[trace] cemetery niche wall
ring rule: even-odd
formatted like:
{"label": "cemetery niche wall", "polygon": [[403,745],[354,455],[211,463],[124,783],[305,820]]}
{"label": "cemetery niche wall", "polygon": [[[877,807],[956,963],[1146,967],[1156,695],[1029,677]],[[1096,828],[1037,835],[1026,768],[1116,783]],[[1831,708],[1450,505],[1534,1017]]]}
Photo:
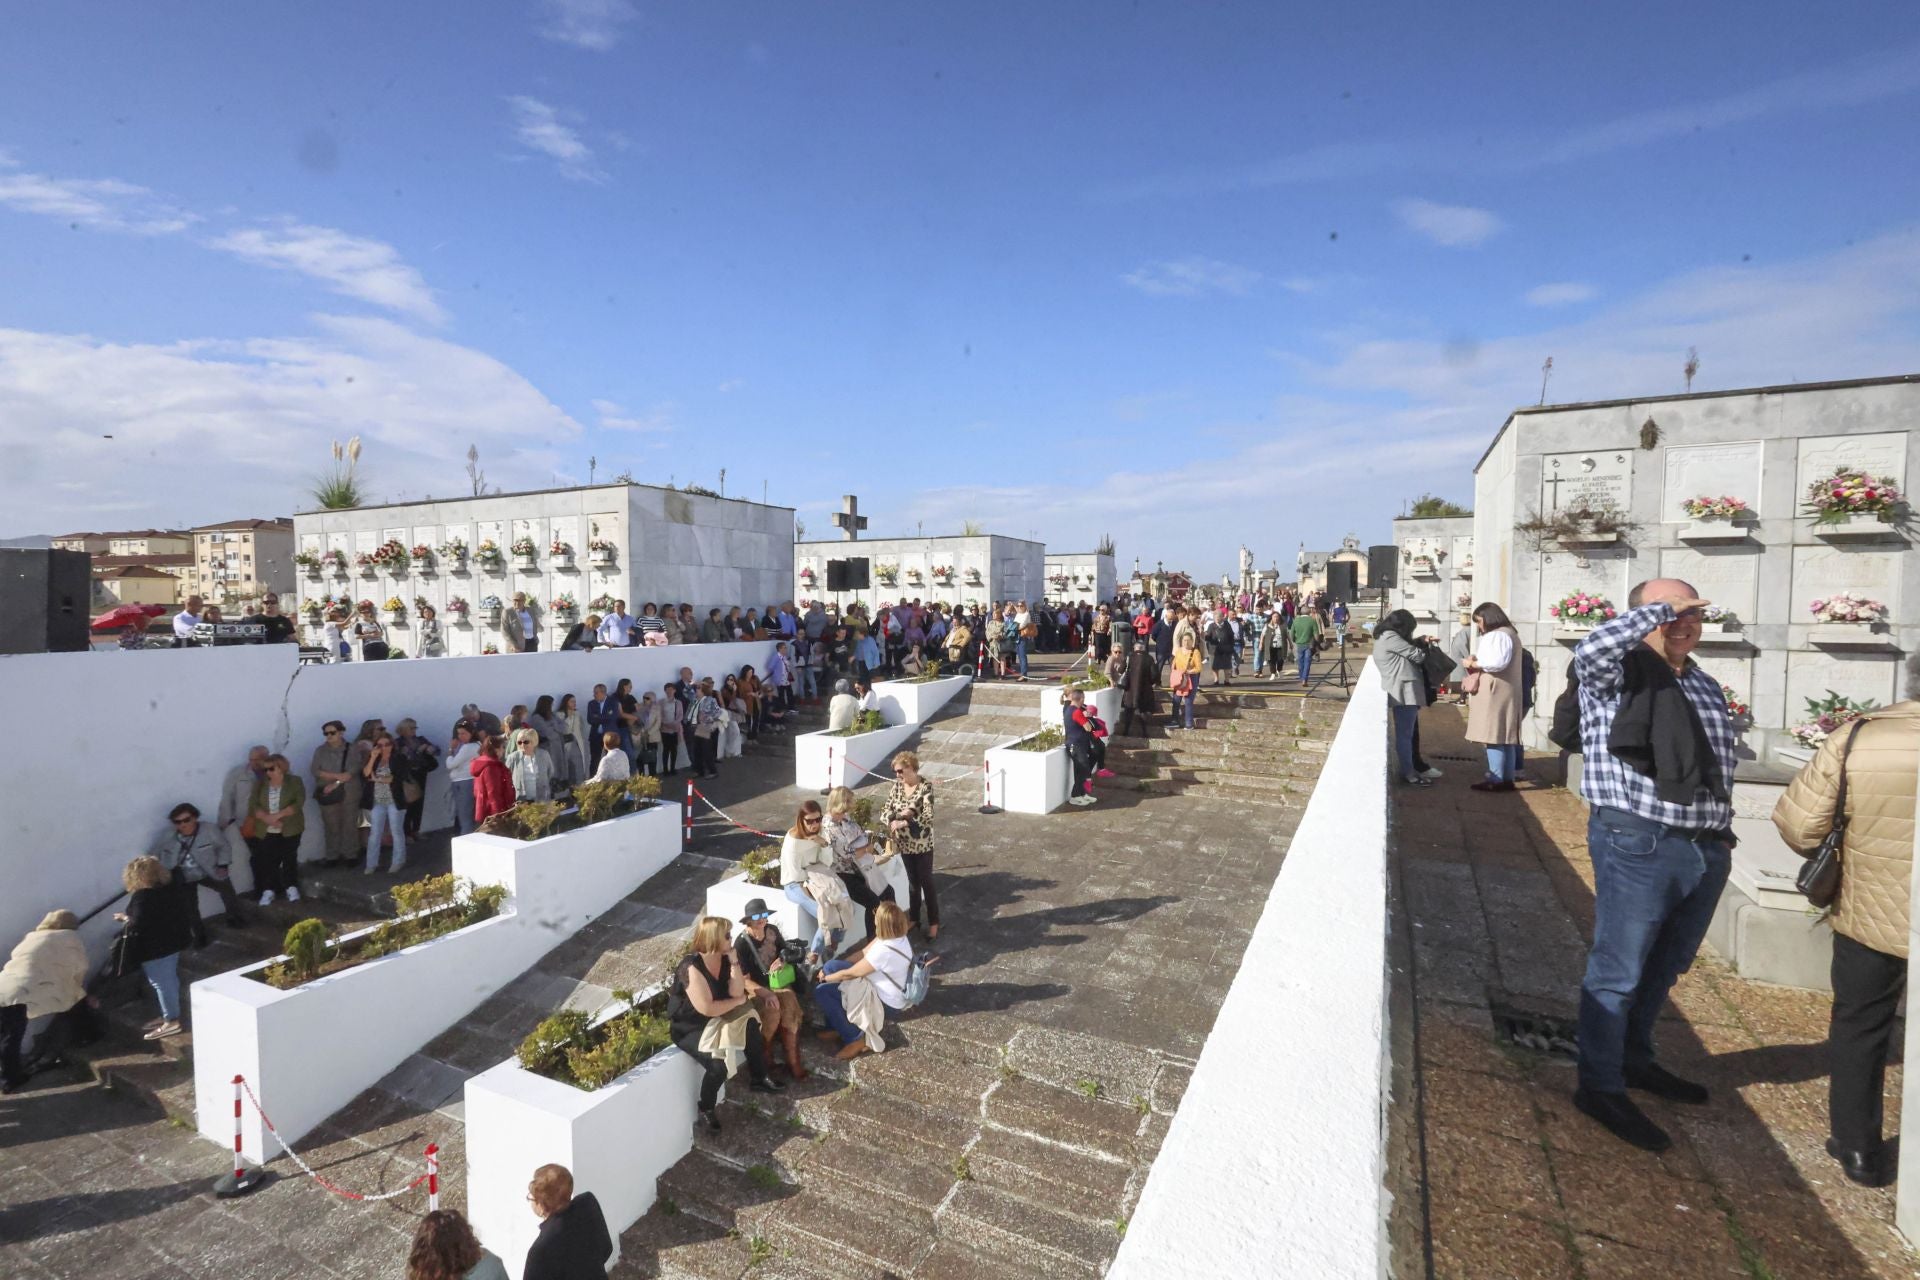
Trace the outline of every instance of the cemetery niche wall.
{"label": "cemetery niche wall", "polygon": [[1467,622],[1471,609],[1486,598],[1476,593],[1476,566],[1473,518],[1469,516],[1421,518],[1403,517],[1393,520],[1393,540],[1399,552],[1398,586],[1386,592],[1386,610],[1405,609],[1414,615],[1417,633],[1447,639]]}
{"label": "cemetery niche wall", "polygon": [[[1475,471],[1475,596],[1505,607],[1538,663],[1537,690],[1527,741],[1539,748],[1575,645],[1607,608],[1624,611],[1632,585],[1659,576],[1685,579],[1713,604],[1695,658],[1744,710],[1740,751],[1746,759],[1795,765],[1807,752],[1792,730],[1809,719],[1807,702],[1834,695],[1886,705],[1903,697],[1902,663],[1920,641],[1920,558],[1910,554],[1914,535],[1905,493],[1920,468],[1920,374],[1894,377],[1518,409],[1508,417]],[[1406,571],[1409,538],[1395,522]]]}

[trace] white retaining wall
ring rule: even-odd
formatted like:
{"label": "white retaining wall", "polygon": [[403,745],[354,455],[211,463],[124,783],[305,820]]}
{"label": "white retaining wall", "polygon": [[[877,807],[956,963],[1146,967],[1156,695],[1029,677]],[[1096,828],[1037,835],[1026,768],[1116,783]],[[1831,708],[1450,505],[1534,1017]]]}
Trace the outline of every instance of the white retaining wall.
{"label": "white retaining wall", "polygon": [[1214,1280],[1222,1276],[1313,1277],[1317,1280],[1376,1280],[1386,1273],[1384,1155],[1387,1096],[1388,776],[1387,702],[1371,659],[1354,685],[1351,704],[1129,1225],[1108,1280]]}
{"label": "white retaining wall", "polygon": [[[223,1145],[232,1143],[231,1079],[244,1074],[285,1142],[296,1142],[318,1124],[671,862],[680,849],[680,805],[660,807],[531,842],[480,834],[458,837],[453,844],[453,870],[477,883],[502,884],[510,891],[505,915],[283,992],[249,976],[265,962],[199,981],[191,987],[197,1127],[202,1135]],[[243,1151],[253,1161],[268,1159],[280,1151],[250,1106],[243,1111]]]}
{"label": "white retaining wall", "polygon": [[[353,734],[367,717],[382,716],[389,728],[408,716],[441,748],[462,705],[470,700],[501,716],[515,703],[533,704],[539,694],[575,693],[583,707],[596,683],[631,677],[637,690],[658,689],[684,665],[716,677],[749,663],[764,671],[772,641],[299,667],[293,645],[0,656],[0,691],[20,723],[33,725],[35,745],[0,773],[0,896],[0,946],[9,946],[51,909],[89,910],[117,892],[125,863],[158,836],[174,803],[191,800],[211,821],[217,811],[221,782],[255,742],[285,753],[304,782],[325,720],[339,718]],[[429,786],[426,826],[431,830],[451,823],[449,790],[442,769]],[[319,808],[310,802],[302,858],[318,858],[321,842]],[[85,931],[98,960],[114,927],[107,912]],[[236,860],[242,885],[247,884],[244,849]]]}

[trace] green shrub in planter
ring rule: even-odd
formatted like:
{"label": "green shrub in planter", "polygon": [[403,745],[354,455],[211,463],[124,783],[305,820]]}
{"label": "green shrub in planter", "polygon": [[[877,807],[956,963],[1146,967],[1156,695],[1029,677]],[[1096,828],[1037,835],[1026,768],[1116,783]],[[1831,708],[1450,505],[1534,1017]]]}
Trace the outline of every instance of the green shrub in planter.
{"label": "green shrub in planter", "polygon": [[1044,752],[1064,745],[1065,738],[1063,726],[1049,726],[1032,737],[1013,744],[1011,749],[1029,752]]}
{"label": "green shrub in planter", "polygon": [[658,776],[640,775],[632,775],[626,783],[626,793],[638,808],[647,808],[658,802],[661,791],[661,780]]}
{"label": "green shrub in planter", "polygon": [[573,790],[573,799],[582,824],[594,824],[612,817],[618,805],[627,796],[627,783],[621,779],[576,784]]}
{"label": "green shrub in planter", "polygon": [[588,1031],[591,1016],[584,1010],[565,1009],[544,1018],[522,1042],[515,1055],[522,1069],[542,1075],[551,1076],[564,1069],[567,1050]]}
{"label": "green shrub in planter", "polygon": [[781,845],[769,843],[749,851],[740,861],[741,868],[749,882],[760,887],[777,888],[779,884]]}
{"label": "green shrub in planter", "polygon": [[1096,668],[1091,668],[1084,676],[1066,685],[1068,689],[1079,688],[1091,691],[1106,689],[1112,687],[1112,682],[1103,670]]}
{"label": "green shrub in planter", "polygon": [[877,710],[858,712],[852,723],[846,729],[834,731],[834,736],[850,737],[877,731],[886,727],[883,714]]}
{"label": "green shrub in planter", "polygon": [[310,918],[298,922],[289,928],[283,940],[283,946],[288,958],[288,970],[297,982],[304,982],[317,975],[328,949],[326,925],[320,919]]}

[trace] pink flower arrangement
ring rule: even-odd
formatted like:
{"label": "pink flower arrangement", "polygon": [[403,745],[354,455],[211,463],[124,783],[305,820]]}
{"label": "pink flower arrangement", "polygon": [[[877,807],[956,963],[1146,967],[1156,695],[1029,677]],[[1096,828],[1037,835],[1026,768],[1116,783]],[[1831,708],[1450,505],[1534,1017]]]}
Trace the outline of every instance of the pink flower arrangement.
{"label": "pink flower arrangement", "polygon": [[1872,515],[1890,522],[1903,497],[1891,476],[1875,477],[1863,471],[1843,467],[1835,471],[1831,477],[1811,482],[1805,506],[1817,524],[1840,524],[1855,515]]}
{"label": "pink flower arrangement", "polygon": [[1696,520],[1713,519],[1735,520],[1749,513],[1751,509],[1743,499],[1727,496],[1717,497],[1702,495],[1684,500],[1682,505],[1689,517]]}
{"label": "pink flower arrangement", "polygon": [[1549,615],[1563,623],[1576,624],[1596,624],[1615,617],[1617,612],[1605,598],[1583,592],[1573,592],[1548,609]]}
{"label": "pink flower arrangement", "polygon": [[1844,590],[1830,597],[1811,601],[1809,607],[1816,621],[1824,623],[1871,623],[1881,620],[1888,611],[1883,603]]}
{"label": "pink flower arrangement", "polygon": [[1729,718],[1735,721],[1751,721],[1751,712],[1750,707],[1739,699],[1733,689],[1723,683],[1720,688],[1726,702]]}
{"label": "pink flower arrangement", "polygon": [[1817,748],[1837,729],[1877,708],[1877,703],[1870,699],[1857,701],[1845,698],[1828,689],[1825,699],[1806,699],[1808,719],[1791,727],[1787,732],[1804,747]]}

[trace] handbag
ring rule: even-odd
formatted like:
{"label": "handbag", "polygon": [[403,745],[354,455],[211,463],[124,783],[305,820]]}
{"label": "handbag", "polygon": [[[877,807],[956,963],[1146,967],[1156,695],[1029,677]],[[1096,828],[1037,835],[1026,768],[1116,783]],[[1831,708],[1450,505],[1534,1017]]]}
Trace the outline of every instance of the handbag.
{"label": "handbag", "polygon": [[1470,695],[1482,692],[1483,672],[1473,671],[1467,674],[1461,682],[1462,692]]}
{"label": "handbag", "polygon": [[1845,803],[1847,789],[1846,762],[1854,737],[1866,719],[1858,719],[1851,724],[1841,752],[1840,767],[1832,826],[1816,851],[1805,863],[1796,879],[1796,887],[1815,908],[1829,909],[1838,894],[1841,884],[1840,855],[1847,823]]}
{"label": "handbag", "polygon": [[344,797],[345,791],[344,783],[324,784],[316,791],[315,798],[318,804],[324,806],[330,806],[340,803]]}
{"label": "handbag", "polygon": [[258,835],[254,815],[250,812],[240,824],[240,834],[244,840],[252,840]]}

